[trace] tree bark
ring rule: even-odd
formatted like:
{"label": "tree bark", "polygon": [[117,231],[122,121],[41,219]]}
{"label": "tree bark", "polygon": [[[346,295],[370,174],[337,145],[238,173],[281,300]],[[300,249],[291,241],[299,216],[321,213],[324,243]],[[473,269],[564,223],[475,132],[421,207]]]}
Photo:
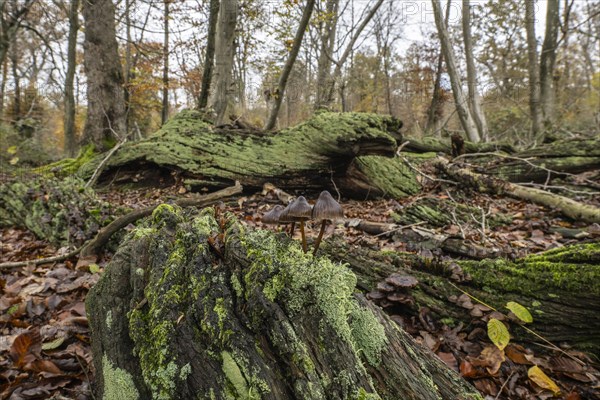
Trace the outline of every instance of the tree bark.
{"label": "tree bark", "polygon": [[481,139],[469,109],[469,103],[462,90],[459,74],[453,49],[450,40],[448,32],[444,22],[444,17],[441,10],[440,5],[436,0],[432,0],[435,20],[449,76],[455,101],[457,111],[461,124],[467,135],[470,141],[478,143]]}
{"label": "tree bark", "polygon": [[207,42],[205,55],[201,89],[198,100],[198,109],[203,109],[207,107],[210,90],[214,61],[216,37],[216,30],[220,4],[219,0],[211,0],[210,4],[208,26]]}
{"label": "tree bark", "polygon": [[165,124],[169,116],[169,56],[170,52],[169,47],[169,29],[170,7],[170,0],[164,0],[164,6],[163,23],[164,29],[163,52],[163,58],[162,99],[161,124]]}
{"label": "tree bark", "polygon": [[85,21],[84,62],[87,78],[87,97],[88,101],[87,118],[83,135],[83,144],[91,143],[100,151],[106,150],[122,135],[126,135],[125,126],[125,107],[123,81],[123,74],[119,58],[115,27],[115,10],[111,0],[87,0],[83,2],[82,12]]}
{"label": "tree bark", "polygon": [[537,40],[535,34],[535,0],[525,0],[526,12],[525,21],[527,37],[528,59],[529,85],[529,105],[531,117],[531,133],[535,136],[542,132],[542,111],[540,101],[540,80],[538,63]]}
{"label": "tree bark", "polygon": [[317,80],[316,87],[317,91],[315,103],[315,109],[319,109],[327,102],[326,89],[330,85],[331,75],[331,68],[333,57],[338,18],[339,0],[327,0],[326,5],[326,20],[323,24],[320,37],[321,45],[318,61],[317,72]]}
{"label": "tree bark", "polygon": [[212,80],[214,81],[214,86],[209,98],[209,107],[213,108],[216,114],[215,125],[222,125],[224,121],[227,108],[232,77],[232,72],[234,57],[234,49],[235,31],[238,12],[238,0],[221,0],[219,13],[217,19],[215,46],[215,63]]}
{"label": "tree bark", "polygon": [[471,29],[471,11],[470,0],[463,0],[462,5],[462,21],[463,35],[465,50],[465,54],[467,69],[467,78],[469,102],[469,106],[480,137],[484,142],[488,140],[488,131],[486,119],[481,104],[481,99],[478,92],[477,85],[477,72],[474,59]]}
{"label": "tree bark", "polygon": [[555,118],[555,103],[556,97],[554,81],[554,72],[556,60],[556,55],[558,43],[558,31],[560,23],[559,14],[559,0],[548,0],[547,6],[545,36],[540,57],[540,98],[541,102],[544,127],[549,128]]}
{"label": "tree bark", "polygon": [[[441,128],[440,124],[443,111],[444,97],[442,93],[441,82],[441,78],[443,70],[443,66],[444,56],[440,48],[435,78],[431,101],[428,111],[428,116],[426,128],[426,132],[432,133],[436,136],[441,136]],[[451,6],[451,0],[447,0],[446,4],[445,17],[444,16],[446,27],[448,24]]]}
{"label": "tree bark", "polygon": [[418,400],[482,398],[475,390],[431,353],[427,351],[362,296],[354,293],[356,276],[341,264],[303,254],[297,242],[264,231],[246,232],[233,217],[214,215],[212,209],[189,215],[177,207],[162,205],[157,208],[145,227],[137,230],[125,241],[86,300],[91,329],[98,396],[106,398],[115,393],[123,396],[126,388],[129,398],[194,398],[198,396],[221,398],[309,399],[369,398]]}
{"label": "tree bark", "polygon": [[307,0],[298,28],[296,32],[293,44],[279,79],[277,88],[272,100],[269,105],[269,112],[267,120],[263,129],[267,131],[274,129],[276,124],[280,108],[284,97],[288,80],[301,46],[303,38],[312,14],[316,0]]}
{"label": "tree bark", "polygon": [[75,72],[77,64],[76,55],[77,37],[79,29],[79,0],[73,0],[70,2],[69,19],[69,29],[67,57],[67,68],[65,80],[65,96],[64,105],[65,109],[64,120],[64,135],[65,139],[64,148],[64,152],[70,157],[74,157],[76,153],[76,147],[77,145],[75,127],[75,118],[76,112],[75,108],[74,87],[74,82]]}

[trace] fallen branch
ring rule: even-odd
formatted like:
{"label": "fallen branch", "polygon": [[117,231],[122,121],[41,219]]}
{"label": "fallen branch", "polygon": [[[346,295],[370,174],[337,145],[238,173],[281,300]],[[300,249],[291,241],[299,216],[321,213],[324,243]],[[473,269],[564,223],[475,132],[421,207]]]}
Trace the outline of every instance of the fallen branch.
{"label": "fallen branch", "polygon": [[480,175],[450,162],[444,158],[438,157],[435,161],[435,166],[454,179],[467,184],[476,189],[483,192],[490,192],[498,194],[505,194],[518,199],[530,201],[537,204],[557,209],[566,216],[573,219],[591,223],[600,223],[600,209],[591,205],[587,205],[565,197],[542,190],[534,188],[526,187],[499,179],[491,176]]}
{"label": "fallen branch", "polygon": [[[158,205],[157,205],[133,211],[116,219],[97,233],[95,237],[78,248],[65,255],[22,261],[0,263],[0,269],[7,269],[29,265],[36,265],[63,261],[79,254],[83,257],[97,255],[100,249],[105,245],[112,235],[129,224],[138,220],[151,214]],[[204,207],[215,203],[219,200],[241,193],[243,188],[237,181],[235,185],[212,193],[191,198],[178,199],[174,204],[183,207]]]}

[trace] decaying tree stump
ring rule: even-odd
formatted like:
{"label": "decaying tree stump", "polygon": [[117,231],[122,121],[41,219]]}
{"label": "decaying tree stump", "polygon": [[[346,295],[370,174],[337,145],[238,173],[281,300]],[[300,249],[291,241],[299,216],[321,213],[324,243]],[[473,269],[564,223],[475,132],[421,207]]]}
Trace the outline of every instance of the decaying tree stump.
{"label": "decaying tree stump", "polygon": [[286,399],[473,399],[481,397],[473,388],[432,354],[420,347],[380,310],[354,291],[358,279],[348,268],[325,257],[316,257],[302,252],[299,244],[282,235],[266,231],[247,231],[231,216],[214,216],[211,208],[195,214],[170,205],[160,205],[153,215],[127,237],[87,299],[97,380],[97,391],[106,400],[195,398]]}

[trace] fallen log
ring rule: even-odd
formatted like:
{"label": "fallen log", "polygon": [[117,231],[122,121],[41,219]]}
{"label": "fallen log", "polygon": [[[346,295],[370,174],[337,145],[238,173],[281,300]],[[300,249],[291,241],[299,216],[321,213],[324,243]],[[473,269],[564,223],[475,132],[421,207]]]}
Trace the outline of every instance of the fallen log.
{"label": "fallen log", "polygon": [[[416,301],[412,308],[403,307],[404,312],[417,316],[423,307],[431,309],[438,319],[456,324],[461,321],[467,324],[477,323],[465,308],[451,300],[461,294],[453,285],[457,286],[488,304],[500,309],[509,301],[517,302],[530,309],[535,319],[530,327],[554,344],[567,344],[600,356],[600,321],[589,317],[600,313],[600,245],[596,243],[572,245],[558,248],[512,261],[501,258],[488,259],[479,261],[446,261],[437,257],[423,257],[415,254],[398,252],[381,252],[351,245],[335,238],[324,243],[320,249],[333,260],[347,263],[358,279],[358,287],[367,292],[375,290],[378,284],[394,273],[410,274],[418,279],[419,285],[411,291]],[[532,336],[522,330],[515,324],[515,340],[525,342],[538,342],[538,338]]]}
{"label": "fallen log", "polygon": [[87,308],[90,319],[98,396],[106,399],[187,398],[344,399],[453,399],[482,398],[475,390],[431,353],[417,344],[379,309],[354,292],[356,277],[347,268],[328,259],[303,253],[299,244],[284,236],[265,231],[247,231],[230,215],[214,215],[211,208],[199,214],[186,214],[176,206],[160,205],[146,222],[130,233],[87,298]]}
{"label": "fallen log", "polygon": [[[309,190],[332,186],[332,182],[346,177],[348,168],[357,157],[368,155],[393,156],[397,146],[396,139],[402,123],[393,117],[373,114],[351,113],[319,113],[300,125],[268,135],[251,131],[217,129],[203,120],[203,115],[194,111],[184,111],[173,117],[158,131],[146,140],[124,144],[107,162],[100,179],[115,179],[115,175],[134,175],[152,171],[157,175],[161,170],[178,171],[181,178],[194,188],[199,187],[225,187],[236,181],[249,188],[260,188],[267,180],[279,188]],[[100,155],[80,168],[79,175],[89,177],[106,156]],[[341,186],[340,190],[352,189]]]}
{"label": "fallen log", "polygon": [[596,207],[578,202],[569,198],[538,189],[523,186],[502,180],[492,176],[482,175],[469,170],[460,165],[451,163],[442,157],[438,157],[434,162],[437,168],[456,180],[471,188],[484,192],[507,195],[516,198],[529,201],[552,208],[556,209],[566,216],[575,220],[579,220],[591,223],[600,223],[600,209]]}

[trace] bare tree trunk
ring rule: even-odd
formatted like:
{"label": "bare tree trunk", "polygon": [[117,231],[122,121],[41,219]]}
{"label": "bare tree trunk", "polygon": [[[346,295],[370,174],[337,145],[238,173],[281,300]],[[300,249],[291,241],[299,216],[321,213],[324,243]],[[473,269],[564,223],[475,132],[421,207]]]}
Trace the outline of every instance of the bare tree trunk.
{"label": "bare tree trunk", "polygon": [[[11,55],[10,55],[12,71],[14,88],[13,112],[15,121],[21,119],[21,98],[20,77],[18,69],[19,57],[18,45],[17,41],[17,37],[16,33],[12,36],[11,45]],[[17,0],[13,0],[16,9]]]}
{"label": "bare tree trunk", "polygon": [[125,134],[125,107],[123,85],[123,76],[119,58],[115,27],[115,10],[112,0],[84,0],[82,10],[85,22],[84,62],[87,78],[87,98],[88,102],[87,117],[83,138],[83,143],[92,143],[100,151],[108,150],[115,141],[116,136]]}
{"label": "bare tree trunk", "polygon": [[275,126],[287,84],[287,82],[300,49],[303,38],[315,5],[315,0],[307,0],[300,22],[299,26],[296,32],[293,44],[279,79],[278,87],[271,103],[270,104],[269,115],[265,125],[264,130],[272,130]]}
{"label": "bare tree trunk", "polygon": [[163,124],[167,121],[169,114],[169,14],[170,10],[169,9],[170,0],[164,0],[164,15],[163,19],[164,27],[163,58],[163,75],[162,102],[161,123]]}
{"label": "bare tree trunk", "polygon": [[556,61],[556,51],[558,43],[558,31],[560,23],[559,16],[559,0],[547,0],[547,7],[545,36],[540,57],[540,97],[542,109],[543,121],[546,128],[549,127],[554,119],[555,107],[555,94],[553,81],[554,79],[554,69]]}
{"label": "bare tree trunk", "polygon": [[[383,3],[383,0],[378,0],[369,11],[354,33],[339,60],[337,61],[333,76],[326,91],[327,97],[326,102],[323,104],[328,106],[332,103],[334,99],[335,87],[341,78],[342,68],[353,49],[356,42],[365,28],[375,15],[378,10]],[[342,88],[340,92],[344,92]]]}
{"label": "bare tree trunk", "polygon": [[132,0],[125,0],[125,17],[126,39],[125,57],[124,80],[124,97],[126,117],[125,118],[125,131],[129,133],[130,121],[130,99],[131,95],[130,90],[130,83],[132,72],[132,61],[131,46],[132,42],[131,37],[131,6]]}
{"label": "bare tree trunk", "polygon": [[338,17],[339,0],[327,0],[326,5],[327,20],[325,22],[320,36],[321,42],[321,47],[318,62],[317,83],[316,87],[317,91],[315,109],[319,109],[326,101],[326,88],[329,86],[331,78],[331,67],[333,56]]}
{"label": "bare tree trunk", "polygon": [[462,5],[462,19],[463,35],[465,50],[465,55],[467,67],[467,77],[469,97],[469,103],[471,112],[480,136],[484,142],[488,140],[488,129],[485,115],[481,106],[481,100],[477,90],[477,73],[474,60],[473,51],[473,47],[471,31],[471,15],[470,0],[463,0]]}
{"label": "bare tree trunk", "polygon": [[538,65],[538,61],[537,42],[535,34],[535,0],[526,0],[525,4],[526,8],[526,26],[528,54],[529,88],[529,104],[532,123],[531,128],[531,132],[534,136],[539,134],[542,129],[542,114],[540,106],[540,79]]}
{"label": "bare tree trunk", "polygon": [[8,70],[8,64],[6,60],[2,63],[2,79],[0,83],[0,117],[1,119],[4,115],[4,103],[6,86]]}
{"label": "bare tree trunk", "polygon": [[440,5],[436,0],[432,0],[435,20],[448,72],[456,105],[457,112],[462,126],[468,136],[469,140],[476,143],[480,141],[480,136],[472,117],[468,105],[468,100],[465,96],[462,90],[459,74],[454,54]]}
{"label": "bare tree trunk", "polygon": [[198,100],[198,108],[203,109],[207,107],[210,90],[213,69],[215,52],[216,32],[219,9],[220,4],[219,0],[210,0],[210,6],[208,26],[207,45],[205,54],[204,67],[202,79],[202,84],[200,94]]}
{"label": "bare tree trunk", "polygon": [[76,53],[77,37],[79,29],[79,22],[78,18],[79,12],[79,0],[71,0],[69,15],[69,29],[67,59],[67,70],[65,79],[64,120],[64,151],[69,157],[73,157],[76,152],[75,119],[76,112],[75,108],[74,89],[74,77],[77,64],[76,57]]}
{"label": "bare tree trunk", "polygon": [[221,125],[225,118],[231,82],[234,57],[234,48],[235,30],[238,11],[238,0],[222,0],[220,6],[217,23],[216,31],[215,68],[213,74],[214,86],[209,98],[209,106],[215,110],[216,114],[215,125]]}
{"label": "bare tree trunk", "polygon": [[[428,112],[428,118],[425,131],[429,133],[435,133],[438,137],[441,129],[440,123],[443,110],[443,104],[444,104],[441,86],[441,78],[443,70],[443,54],[441,50],[439,51],[438,61],[431,103]],[[451,0],[447,0],[445,14],[445,24],[448,25],[451,5]]]}
{"label": "bare tree trunk", "polygon": [[[35,2],[35,0],[30,0],[14,1],[11,9],[7,12],[7,0],[1,0],[0,5],[0,63],[4,63],[13,39],[21,25],[22,20],[27,16],[32,6]],[[6,19],[6,14],[10,13],[10,17]]]}

